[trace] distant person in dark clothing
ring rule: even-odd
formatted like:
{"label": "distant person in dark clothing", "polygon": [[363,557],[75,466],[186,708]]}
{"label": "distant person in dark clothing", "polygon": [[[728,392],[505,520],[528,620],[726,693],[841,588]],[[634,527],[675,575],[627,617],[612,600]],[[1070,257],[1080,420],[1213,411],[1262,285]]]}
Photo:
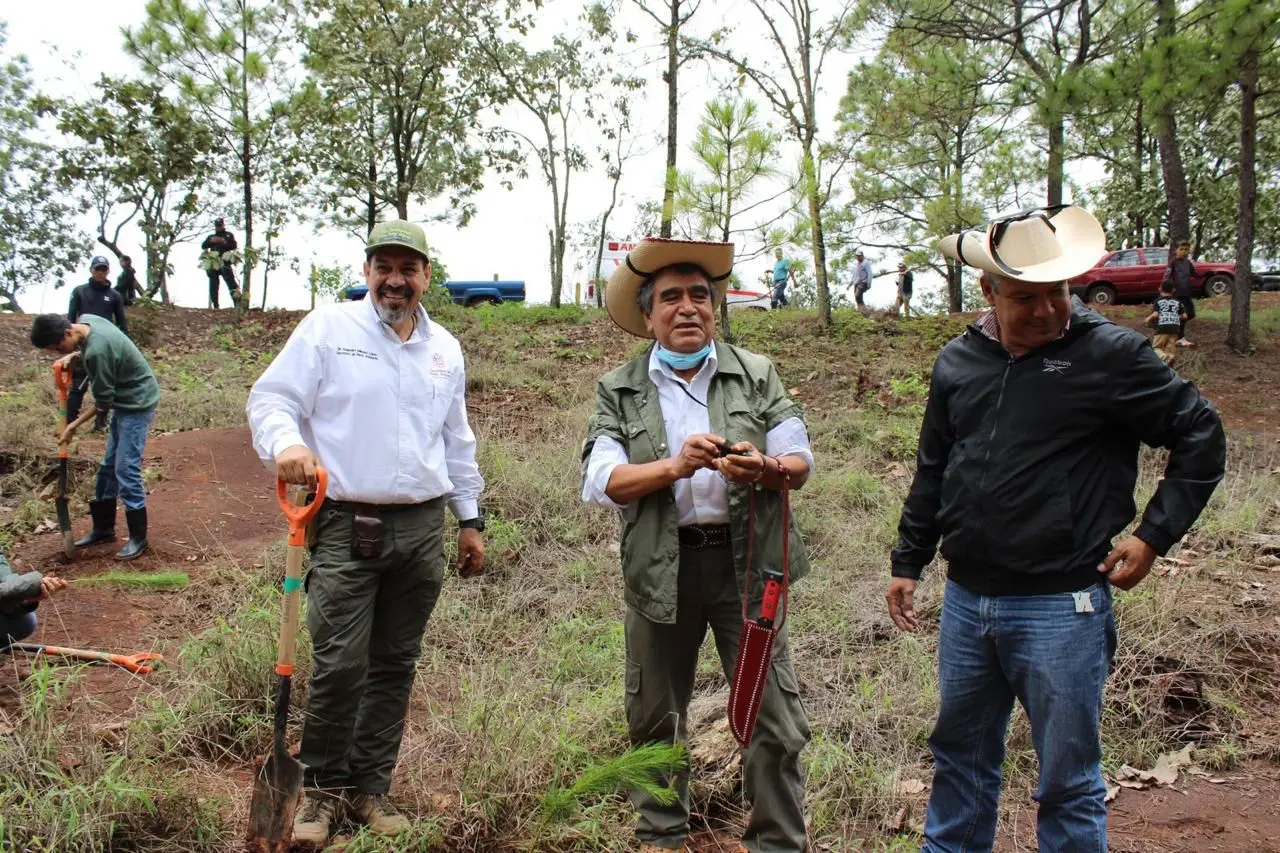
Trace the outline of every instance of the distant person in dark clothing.
{"label": "distant person in dark clothing", "polygon": [[1154,350],[1166,364],[1172,365],[1176,357],[1177,342],[1187,316],[1182,302],[1175,296],[1173,282],[1165,281],[1161,286],[1160,295],[1146,321],[1150,325],[1154,325],[1156,332],[1152,342]]}
{"label": "distant person in dark clothing", "polygon": [[[78,286],[72,291],[67,317],[71,323],[78,323],[83,315],[94,315],[108,319],[127,335],[128,328],[123,297],[112,289],[109,279],[109,260],[103,256],[94,256],[91,261],[91,278],[86,284]],[[72,380],[68,395],[67,408],[67,422],[74,421],[79,414],[89,381],[83,364],[77,361],[72,366]],[[106,428],[107,414],[99,410],[92,431],[99,432]]]}
{"label": "distant person in dark clothing", "polygon": [[121,255],[120,261],[122,268],[117,278],[116,289],[126,307],[130,306],[134,303],[135,299],[144,295],[144,289],[137,279],[135,270],[132,265],[131,256]]}
{"label": "distant person in dark clothing", "polygon": [[897,298],[894,308],[895,315],[900,312],[907,317],[911,314],[910,301],[913,294],[913,273],[908,270],[904,262],[900,262],[898,266],[897,283]]}
{"label": "distant person in dark clothing", "polygon": [[239,303],[240,295],[232,266],[225,258],[226,253],[237,250],[237,243],[233,234],[226,230],[223,218],[217,218],[214,224],[215,230],[202,242],[201,249],[207,252],[214,252],[224,257],[221,266],[206,270],[209,284],[209,298],[210,306],[215,309],[219,308],[220,278],[226,282],[233,303]]}
{"label": "distant person in dark clothing", "polygon": [[1188,321],[1196,316],[1195,304],[1192,297],[1191,282],[1196,273],[1193,262],[1189,259],[1190,246],[1189,242],[1183,241],[1177,246],[1175,254],[1170,260],[1162,281],[1172,283],[1174,295],[1182,302],[1184,316],[1179,333],[1177,346],[1194,346],[1186,337],[1186,326]]}

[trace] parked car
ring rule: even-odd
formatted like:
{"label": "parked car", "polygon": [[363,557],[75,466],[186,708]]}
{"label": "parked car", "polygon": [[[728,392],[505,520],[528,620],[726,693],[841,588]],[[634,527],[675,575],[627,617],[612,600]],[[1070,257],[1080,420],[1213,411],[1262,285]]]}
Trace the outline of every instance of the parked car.
{"label": "parked car", "polygon": [[[1103,305],[1124,302],[1152,301],[1157,297],[1169,259],[1169,250],[1165,247],[1145,247],[1114,251],[1104,256],[1090,271],[1068,281],[1071,292],[1087,302]],[[1191,281],[1193,296],[1199,297],[1224,295],[1229,292],[1235,277],[1235,263],[1212,263],[1194,260],[1196,274]]]}
{"label": "parked car", "polygon": [[[521,281],[444,281],[443,285],[449,293],[455,303],[472,306],[488,303],[497,304],[504,302],[525,302],[525,283]],[[341,299],[354,301],[362,299],[367,295],[367,285],[361,284],[346,288],[340,294]]]}
{"label": "parked car", "polygon": [[763,290],[738,288],[725,290],[725,298],[730,310],[741,309],[770,310],[771,305],[770,292]]}
{"label": "parked car", "polygon": [[1253,274],[1253,290],[1260,291],[1280,291],[1280,269],[1272,269]]}

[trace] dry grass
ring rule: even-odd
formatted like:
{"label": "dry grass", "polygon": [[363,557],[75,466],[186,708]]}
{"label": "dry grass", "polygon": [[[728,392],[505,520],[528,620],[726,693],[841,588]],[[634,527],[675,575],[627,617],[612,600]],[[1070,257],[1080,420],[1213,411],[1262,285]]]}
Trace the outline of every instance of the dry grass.
{"label": "dry grass", "polygon": [[[593,312],[571,312],[562,323],[546,312],[485,309],[446,316],[469,349],[473,420],[481,438],[492,571],[481,580],[450,579],[428,629],[394,789],[420,822],[398,850],[627,850],[632,816],[623,797],[605,790],[588,794],[572,812],[548,819],[547,792],[567,789],[624,752],[622,602],[616,519],[579,502],[578,451],[597,376],[636,348],[591,320]],[[920,819],[926,794],[902,793],[903,780],[929,780],[927,739],[937,702],[935,659],[941,569],[929,571],[918,599],[925,630],[914,636],[899,635],[885,616],[882,598],[898,514],[909,480],[928,366],[939,342],[957,330],[959,322],[932,318],[885,324],[842,313],[833,333],[813,337],[810,318],[795,315],[745,317],[737,325],[745,345],[774,355],[786,384],[807,407],[820,469],[794,501],[815,569],[795,591],[790,627],[801,690],[816,735],[805,755],[812,834],[843,849],[908,850],[915,841],[888,829],[901,808]],[[1280,455],[1274,442],[1234,439],[1228,478],[1187,543],[1136,591],[1115,597],[1121,639],[1104,715],[1105,762],[1144,765],[1177,742],[1196,742],[1203,762],[1224,767],[1249,755],[1276,756],[1276,732],[1265,724],[1276,696],[1277,583],[1261,555],[1239,544],[1240,533],[1277,530]],[[240,827],[246,791],[228,783],[227,767],[242,772],[267,743],[277,600],[275,571],[228,566],[184,592],[193,613],[223,615],[185,644],[165,683],[130,731],[118,778],[154,784],[156,768],[201,775],[219,812],[208,826],[211,850]],[[691,757],[699,818],[733,832],[743,817],[732,744],[716,724],[724,699],[718,660],[708,647],[700,665]],[[184,361],[161,369],[170,398],[190,402],[182,422],[237,417],[249,367],[239,367],[223,388],[207,374],[241,351],[233,340],[215,361]],[[1024,835],[1035,764],[1025,718],[1018,714],[1011,729],[1004,820],[1008,830]],[[18,795],[5,773],[16,755],[0,741],[0,805]],[[1139,499],[1153,490],[1163,457],[1145,454]],[[64,850],[106,849],[97,827],[69,845]],[[58,790],[64,782],[19,776],[33,794]],[[346,851],[378,850],[373,840],[357,835]],[[182,799],[154,800],[167,821]],[[171,839],[138,843],[133,849],[170,849]],[[24,729],[47,751],[43,729]],[[83,808],[108,795],[92,788]],[[565,355],[586,348],[594,362]],[[278,570],[278,552],[263,561]]]}

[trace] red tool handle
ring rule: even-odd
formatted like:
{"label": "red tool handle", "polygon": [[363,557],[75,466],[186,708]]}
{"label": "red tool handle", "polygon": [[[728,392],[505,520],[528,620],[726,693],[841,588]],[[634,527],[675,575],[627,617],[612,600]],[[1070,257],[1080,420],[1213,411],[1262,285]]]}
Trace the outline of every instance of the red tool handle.
{"label": "red tool handle", "polygon": [[304,546],[306,542],[306,528],[318,512],[325,498],[328,478],[327,471],[322,467],[316,467],[317,482],[314,501],[305,506],[296,506],[289,500],[287,483],[277,478],[277,495],[279,504],[289,523],[288,545],[293,546]]}
{"label": "red tool handle", "polygon": [[60,401],[65,403],[68,397],[71,380],[71,371],[69,367],[59,362],[54,364],[53,369],[55,384],[59,393]]}
{"label": "red tool handle", "polygon": [[764,627],[772,627],[777,615],[778,607],[781,596],[784,578],[782,574],[773,570],[765,570],[766,580],[761,605],[759,623]]}

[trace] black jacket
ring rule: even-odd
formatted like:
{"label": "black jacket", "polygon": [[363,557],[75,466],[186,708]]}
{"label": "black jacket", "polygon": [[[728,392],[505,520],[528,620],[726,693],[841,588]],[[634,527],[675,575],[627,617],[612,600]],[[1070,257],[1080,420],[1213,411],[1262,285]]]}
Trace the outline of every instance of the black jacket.
{"label": "black jacket", "polygon": [[128,328],[123,297],[111,287],[110,282],[105,280],[99,284],[91,279],[88,283],[77,287],[72,291],[67,317],[73,323],[78,322],[81,315],[90,314],[111,320],[122,331],[127,335]]}
{"label": "black jacket", "polygon": [[121,270],[118,276],[115,291],[120,294],[126,306],[132,305],[135,297],[144,295],[144,290],[136,277],[136,271],[131,268]]}
{"label": "black jacket", "polygon": [[944,347],[935,364],[919,443],[918,470],[901,514],[899,543],[892,556],[892,575],[917,579],[940,543],[951,579],[981,595],[1022,595],[1082,590],[1098,581],[1097,567],[1136,512],[1134,497],[1140,442],[1170,450],[1166,472],[1134,533],[1164,555],[1197,519],[1225,471],[1225,437],[1217,412],[1195,387],[1159,360],[1145,337],[1076,305],[1065,337],[1015,359],[974,326]]}
{"label": "black jacket", "polygon": [[[232,233],[228,231],[219,233],[215,231],[207,236],[201,245],[202,250],[207,251],[214,251],[220,254],[228,252],[236,249],[237,245],[236,239]],[[215,244],[213,241],[217,238],[221,238],[221,242]],[[224,261],[223,267],[228,266]]]}

